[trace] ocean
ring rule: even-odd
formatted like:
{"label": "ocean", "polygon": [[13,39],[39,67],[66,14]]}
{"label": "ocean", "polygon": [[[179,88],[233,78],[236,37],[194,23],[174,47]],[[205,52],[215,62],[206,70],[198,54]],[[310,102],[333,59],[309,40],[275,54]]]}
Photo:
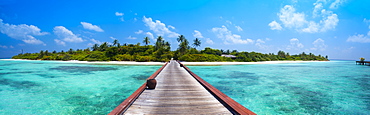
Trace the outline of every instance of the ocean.
{"label": "ocean", "polygon": [[[356,65],[354,61],[337,61],[282,64],[238,65],[208,66],[188,66],[192,71],[227,95],[247,108],[258,114],[366,114],[370,113],[370,66]],[[146,81],[144,80],[162,66],[105,65],[81,64],[53,61],[27,61],[19,60],[15,61],[5,60],[0,60],[0,114],[107,114],[112,110]]]}
{"label": "ocean", "polygon": [[62,115],[71,114],[84,114],[88,115],[95,114],[107,114],[134,92],[139,87],[145,82],[147,78],[162,66],[136,66],[114,65],[104,65],[82,64],[52,61],[8,61],[0,60],[0,114],[9,115],[31,114],[35,115],[58,114]]}
{"label": "ocean", "polygon": [[346,115],[350,114],[363,115],[370,113],[370,66],[356,65],[355,61],[331,61],[327,62],[311,62],[305,63],[283,64],[248,65],[218,66],[190,66],[191,70],[198,75],[227,95],[247,108],[258,114],[334,114],[336,115],[341,114]]}

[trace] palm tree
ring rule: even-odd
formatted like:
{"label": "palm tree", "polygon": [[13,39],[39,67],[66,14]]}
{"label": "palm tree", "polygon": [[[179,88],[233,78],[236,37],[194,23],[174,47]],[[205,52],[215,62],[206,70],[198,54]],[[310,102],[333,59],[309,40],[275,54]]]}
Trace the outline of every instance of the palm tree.
{"label": "palm tree", "polygon": [[155,47],[158,51],[158,49],[163,47],[164,41],[162,37],[160,36],[159,35],[155,44]]}
{"label": "palm tree", "polygon": [[178,42],[183,42],[185,38],[184,35],[180,35],[177,39]]}
{"label": "palm tree", "polygon": [[100,45],[100,51],[105,51],[108,47],[108,43],[106,42],[104,42],[104,43]]}
{"label": "palm tree", "polygon": [[98,44],[94,44],[92,48],[93,50],[94,51],[100,50],[99,49],[99,45]]}
{"label": "palm tree", "polygon": [[145,37],[143,41],[143,44],[144,42],[147,46],[150,42],[150,38],[149,37]]}
{"label": "palm tree", "polygon": [[179,50],[182,56],[183,55],[188,51],[186,50],[190,49],[189,45],[188,47],[189,43],[185,38],[179,45],[178,51]]}
{"label": "palm tree", "polygon": [[193,46],[195,47],[199,47],[201,43],[201,42],[197,37],[194,41]]}
{"label": "palm tree", "polygon": [[170,50],[171,49],[170,44],[169,42],[166,42],[164,43],[165,49]]}
{"label": "palm tree", "polygon": [[117,45],[119,42],[116,38],[113,42],[113,46]]}

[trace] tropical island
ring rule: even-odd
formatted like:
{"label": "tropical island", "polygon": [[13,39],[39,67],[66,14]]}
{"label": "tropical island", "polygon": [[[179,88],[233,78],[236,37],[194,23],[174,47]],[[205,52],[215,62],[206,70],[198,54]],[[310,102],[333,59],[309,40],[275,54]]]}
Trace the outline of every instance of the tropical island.
{"label": "tropical island", "polygon": [[139,44],[141,43],[133,44],[120,44],[118,40],[114,40],[112,44],[105,42],[101,44],[94,44],[91,48],[81,49],[77,49],[75,50],[71,48],[67,51],[63,51],[58,52],[54,50],[51,52],[47,50],[43,51],[42,49],[39,53],[22,53],[12,57],[12,59],[46,60],[61,60],[65,61],[69,60],[90,61],[125,61],[148,62],[154,61],[159,62],[163,62],[173,59],[184,61],[193,62],[247,62],[270,61],[284,61],[282,60],[297,61],[299,60],[304,61],[328,61],[328,56],[315,55],[311,53],[307,54],[304,52],[295,55],[291,55],[282,51],[278,51],[276,55],[273,53],[264,54],[256,52],[246,52],[244,51],[240,52],[236,50],[229,51],[231,50],[214,49],[207,47],[202,50],[195,49],[200,46],[201,42],[198,38],[194,39],[191,47],[188,40],[182,34],[176,39],[179,43],[177,50],[171,52],[171,46],[169,42],[165,41],[162,36],[157,37],[156,41],[154,45],[150,45],[150,37],[145,37],[143,41],[144,45]]}

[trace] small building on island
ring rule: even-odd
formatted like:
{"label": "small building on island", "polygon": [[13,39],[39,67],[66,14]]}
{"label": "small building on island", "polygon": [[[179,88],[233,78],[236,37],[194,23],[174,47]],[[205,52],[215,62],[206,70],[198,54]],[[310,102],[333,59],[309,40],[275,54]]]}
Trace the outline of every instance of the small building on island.
{"label": "small building on island", "polygon": [[238,58],[237,57],[233,55],[229,55],[223,54],[220,56],[225,57],[234,59]]}

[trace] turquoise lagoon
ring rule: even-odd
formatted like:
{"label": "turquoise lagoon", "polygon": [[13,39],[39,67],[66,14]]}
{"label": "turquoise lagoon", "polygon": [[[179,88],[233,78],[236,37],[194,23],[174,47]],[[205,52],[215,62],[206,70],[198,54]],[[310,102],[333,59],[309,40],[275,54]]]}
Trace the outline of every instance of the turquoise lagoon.
{"label": "turquoise lagoon", "polygon": [[311,62],[305,63],[283,64],[248,65],[218,66],[190,66],[192,71],[233,99],[258,114],[324,114],[322,115],[333,114],[337,115],[340,114],[347,115],[351,114],[360,115],[370,114],[370,66],[356,65],[354,61],[331,61],[327,62]]}
{"label": "turquoise lagoon", "polygon": [[[223,92],[246,107],[258,114],[370,114],[370,66],[356,65],[354,61],[331,61],[329,62],[314,62],[287,64],[240,65],[210,66],[189,66],[192,71]],[[18,61],[0,60],[0,114],[107,114],[139,87],[145,80],[148,77],[161,67],[159,66],[141,66],[107,65],[79,64],[74,63],[50,61]]]}
{"label": "turquoise lagoon", "polygon": [[65,62],[49,61],[8,61],[0,60],[0,114],[9,115],[32,114],[36,115],[57,114],[63,115],[70,114],[107,114],[111,111],[145,82],[145,80],[161,66],[136,66],[114,65],[104,65],[78,64]]}

